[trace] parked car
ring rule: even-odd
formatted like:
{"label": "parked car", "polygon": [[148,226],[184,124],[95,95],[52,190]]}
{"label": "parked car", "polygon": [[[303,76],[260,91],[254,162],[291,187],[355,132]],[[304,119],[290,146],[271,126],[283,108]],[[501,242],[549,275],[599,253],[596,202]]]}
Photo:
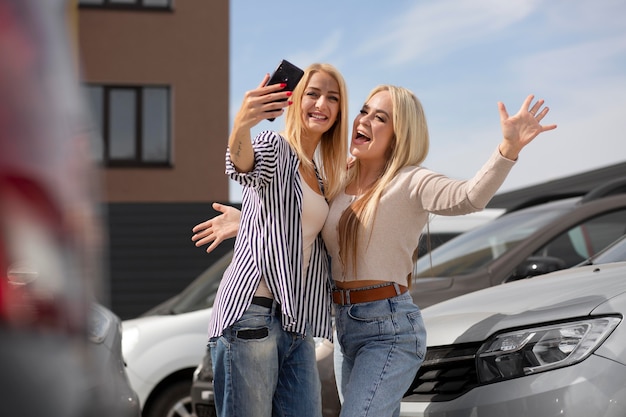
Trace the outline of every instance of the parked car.
{"label": "parked car", "polygon": [[573,266],[595,254],[626,232],[626,178],[618,179],[591,191],[584,196],[567,198],[520,209],[505,214],[482,226],[456,237],[433,250],[426,256],[422,256],[416,263],[411,290],[413,298],[417,305],[423,308],[454,297],[481,289]]}
{"label": "parked car", "polygon": [[123,333],[122,343],[124,356],[127,362],[127,371],[131,385],[139,396],[143,417],[181,417],[191,414],[190,388],[194,370],[204,354],[208,342],[207,337],[209,317],[217,289],[223,274],[231,259],[232,251],[217,261],[197,278],[180,293],[137,318],[122,321]]}
{"label": "parked car", "polygon": [[551,273],[532,279],[489,288],[461,296],[424,309],[422,313],[428,333],[428,346],[425,360],[402,403],[400,416],[440,417],[458,415],[476,415],[484,417],[519,416],[626,416],[626,329],[626,237],[619,242],[600,255],[575,268]]}
{"label": "parked car", "polygon": [[[144,417],[184,416],[192,411],[191,385],[194,371],[203,360],[207,344],[208,323],[214,298],[222,276],[232,257],[232,252],[228,252],[197,278],[179,294],[151,309],[140,317],[123,321],[123,352],[128,365],[128,374],[132,386],[138,393]],[[495,209],[466,216],[434,218],[431,224],[430,233],[431,244],[435,246],[440,242],[485,223],[500,215],[504,210]],[[332,368],[332,342],[318,338],[316,349],[321,378],[324,383],[324,415],[328,417],[337,415],[339,403]],[[203,396],[212,395],[200,387],[195,387],[193,393],[200,393],[194,409],[214,409],[212,401],[202,400]]]}
{"label": "parked car", "polygon": [[[626,193],[626,179],[617,179],[599,187],[582,196],[558,199],[544,203],[534,202],[527,207],[519,208],[478,225],[433,249],[428,255],[421,256],[416,264],[413,284],[410,291],[416,303],[423,308],[462,294],[488,287],[570,267],[599,252],[626,231]],[[213,414],[211,374],[206,368],[210,360],[207,354],[197,369],[192,388],[192,399],[194,410],[198,416]],[[453,222],[455,217],[437,217],[437,221],[443,221],[433,230],[440,232],[445,229],[446,222]],[[328,368],[320,367],[322,373],[334,375]],[[330,359],[327,366],[333,367]],[[331,409],[330,414],[339,410]]]}

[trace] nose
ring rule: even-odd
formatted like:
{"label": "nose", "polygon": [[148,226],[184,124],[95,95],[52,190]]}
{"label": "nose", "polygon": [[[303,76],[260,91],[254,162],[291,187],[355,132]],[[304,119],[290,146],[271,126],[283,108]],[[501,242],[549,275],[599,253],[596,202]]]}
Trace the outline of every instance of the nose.
{"label": "nose", "polygon": [[327,100],[325,96],[324,95],[320,95],[316,102],[316,107],[317,109],[321,109],[326,106],[327,102]]}
{"label": "nose", "polygon": [[360,116],[358,120],[359,124],[366,126],[369,126],[371,122],[371,118],[370,114],[360,114]]}

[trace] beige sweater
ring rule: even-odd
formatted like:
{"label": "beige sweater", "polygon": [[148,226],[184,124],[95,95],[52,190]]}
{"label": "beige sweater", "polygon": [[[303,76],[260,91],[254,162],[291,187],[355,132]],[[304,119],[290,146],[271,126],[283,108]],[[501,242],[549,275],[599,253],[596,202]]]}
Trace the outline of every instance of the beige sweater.
{"label": "beige sweater", "polygon": [[463,181],[455,180],[421,167],[412,166],[403,168],[389,185],[380,200],[372,227],[371,239],[368,244],[369,233],[361,233],[358,241],[360,252],[357,257],[357,277],[349,265],[345,269],[339,258],[339,251],[337,226],[342,213],[356,197],[341,193],[333,199],[322,233],[331,261],[332,274],[334,281],[373,280],[381,280],[394,281],[402,285],[407,285],[407,278],[412,272],[420,235],[428,219],[429,213],[441,215],[460,215],[482,210],[497,191],[505,179],[515,162],[505,158],[496,150],[485,164],[471,180]]}

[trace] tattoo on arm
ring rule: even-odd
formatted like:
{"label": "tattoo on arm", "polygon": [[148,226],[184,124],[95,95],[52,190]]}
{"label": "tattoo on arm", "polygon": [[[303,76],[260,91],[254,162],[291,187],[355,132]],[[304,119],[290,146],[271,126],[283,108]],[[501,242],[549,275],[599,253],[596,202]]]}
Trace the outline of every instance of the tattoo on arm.
{"label": "tattoo on arm", "polygon": [[242,146],[241,141],[238,141],[237,148],[234,154],[236,157],[240,157],[241,156],[241,152]]}

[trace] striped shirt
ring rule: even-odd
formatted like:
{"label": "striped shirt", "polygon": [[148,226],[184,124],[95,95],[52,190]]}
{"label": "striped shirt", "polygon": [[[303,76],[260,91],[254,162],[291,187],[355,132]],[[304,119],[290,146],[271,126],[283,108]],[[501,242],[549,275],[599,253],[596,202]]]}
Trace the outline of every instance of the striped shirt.
{"label": "striped shirt", "polygon": [[253,141],[255,160],[253,171],[245,173],[237,172],[230,158],[229,149],[226,154],[226,174],[243,186],[242,204],[240,228],[235,242],[233,260],[225,272],[216,296],[209,324],[209,338],[220,336],[224,329],[236,322],[248,308],[260,280],[264,278],[276,301],[281,304],[283,330],[305,335],[308,330],[315,337],[331,338],[331,288],[329,259],[321,235],[317,236],[312,248],[310,262],[305,274],[303,270],[302,205],[303,195],[302,182],[299,172],[299,159],[286,140],[273,131],[262,131]]}

